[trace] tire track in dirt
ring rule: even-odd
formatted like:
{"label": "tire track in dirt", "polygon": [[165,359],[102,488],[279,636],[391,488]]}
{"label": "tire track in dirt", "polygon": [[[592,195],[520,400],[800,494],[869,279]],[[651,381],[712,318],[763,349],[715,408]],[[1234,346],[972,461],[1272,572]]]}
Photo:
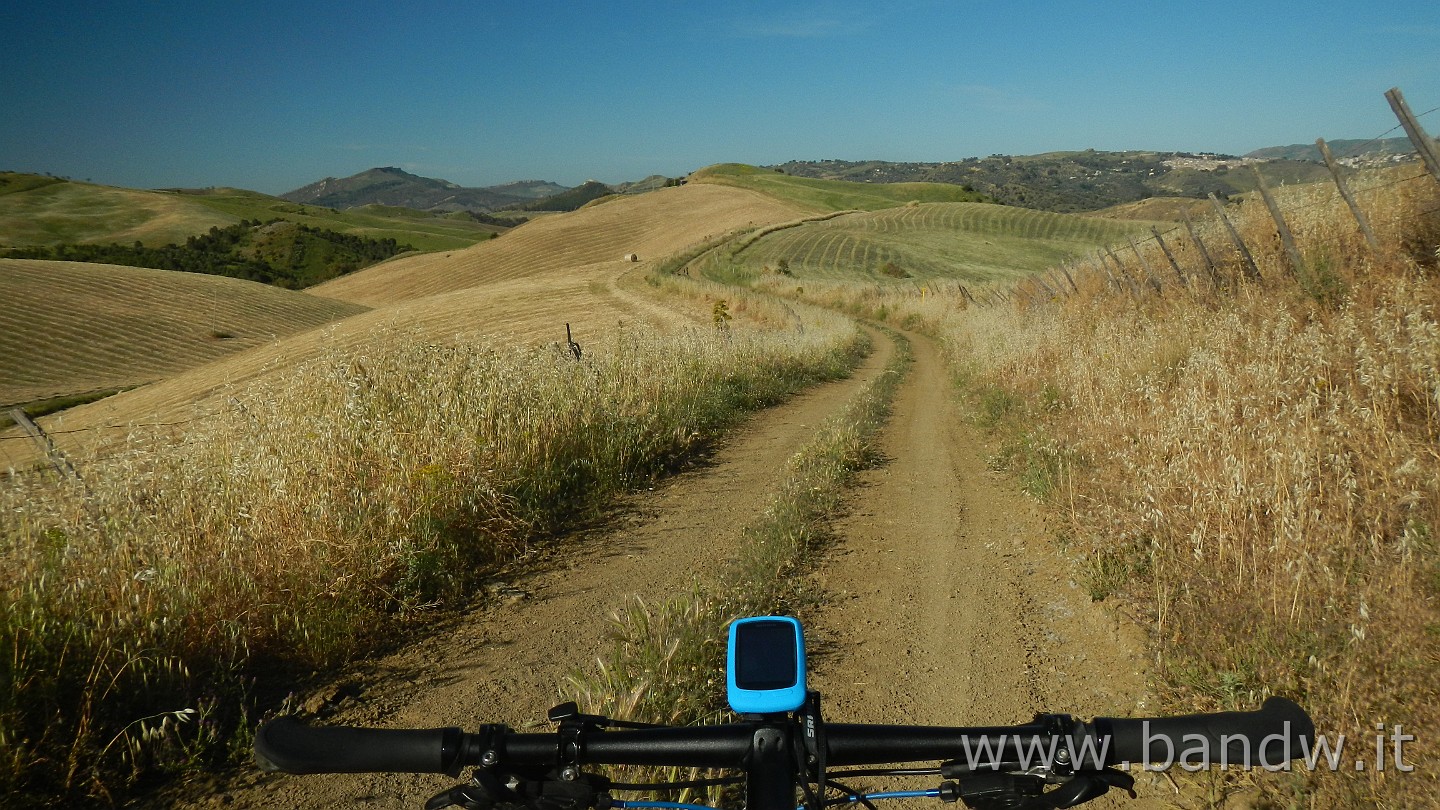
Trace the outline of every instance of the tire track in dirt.
{"label": "tire track in dirt", "polygon": [[1135,715],[1144,694],[1143,661],[1134,631],[1093,602],[1072,578],[1074,565],[1058,555],[1034,504],[986,466],[982,444],[957,411],[951,379],[932,340],[910,334],[916,362],[896,398],[890,422],[879,441],[885,463],[860,475],[846,515],[832,526],[838,539],[817,576],[827,599],[808,629],[815,657],[811,680],[827,699],[826,718],[838,722],[913,723],[932,725],[1001,725],[1028,721],[1039,710],[1085,715]]}
{"label": "tire track in dirt", "polygon": [[[557,702],[566,673],[588,666],[608,649],[607,618],[630,593],[657,601],[687,590],[694,579],[720,567],[738,548],[741,529],[767,506],[787,460],[866,382],[880,374],[894,347],[884,340],[850,379],[814,387],[782,405],[756,414],[705,462],[627,500],[606,524],[569,539],[536,570],[489,588],[493,596],[465,616],[449,620],[446,627],[342,681],[327,686],[304,703],[328,724],[419,728],[456,725],[471,731],[482,723],[502,722],[520,729],[543,725],[546,711]],[[454,781],[441,776],[359,774],[298,777],[262,774],[247,768],[223,783],[180,784],[150,804],[157,806],[224,804],[237,808],[416,807]]]}

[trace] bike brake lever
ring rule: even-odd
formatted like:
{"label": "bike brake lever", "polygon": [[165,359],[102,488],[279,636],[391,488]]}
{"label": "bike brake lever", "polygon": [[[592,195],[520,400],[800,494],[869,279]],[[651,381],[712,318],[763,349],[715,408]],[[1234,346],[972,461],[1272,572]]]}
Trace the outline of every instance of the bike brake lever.
{"label": "bike brake lever", "polygon": [[495,802],[484,789],[473,785],[463,785],[453,787],[438,794],[429,799],[425,805],[425,810],[441,810],[452,807],[460,807],[466,810],[489,810],[494,807]]}
{"label": "bike brake lever", "polygon": [[1136,780],[1130,775],[1112,768],[1105,768],[1097,771],[1087,771],[1077,772],[1070,781],[1046,795],[1047,800],[1055,802],[1054,806],[1061,808],[1073,807],[1104,795],[1112,786],[1126,791],[1133,800],[1137,795],[1133,788]]}
{"label": "bike brake lever", "polygon": [[501,783],[492,773],[478,769],[473,773],[470,784],[456,786],[437,794],[426,802],[424,810],[440,810],[451,807],[460,807],[466,810],[490,810],[499,802],[513,802],[518,798],[511,790]]}

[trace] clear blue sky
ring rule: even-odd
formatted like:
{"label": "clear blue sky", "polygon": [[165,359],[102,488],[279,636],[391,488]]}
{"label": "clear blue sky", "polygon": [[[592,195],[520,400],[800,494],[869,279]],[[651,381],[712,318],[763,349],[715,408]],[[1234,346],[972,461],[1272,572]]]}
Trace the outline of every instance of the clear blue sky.
{"label": "clear blue sky", "polygon": [[[957,160],[965,157],[1091,148],[1245,152],[1264,146],[1378,135],[1396,124],[1382,93],[1399,85],[1417,113],[1440,106],[1440,1],[1398,0],[1367,4],[1250,2],[681,2],[369,2],[90,2],[7,0],[0,7],[0,170],[35,171],[132,187],[231,185],[277,194],[325,177],[389,165],[471,186],[525,179],[625,181],[653,174],[679,175],[714,162],[776,163],[791,159]],[[1422,121],[1432,133],[1440,129],[1439,112]]]}

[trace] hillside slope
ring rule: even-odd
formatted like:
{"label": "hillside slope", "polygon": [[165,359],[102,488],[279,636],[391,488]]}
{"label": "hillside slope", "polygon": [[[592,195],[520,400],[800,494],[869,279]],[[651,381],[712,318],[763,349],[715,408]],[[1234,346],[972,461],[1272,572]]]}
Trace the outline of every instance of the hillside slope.
{"label": "hillside slope", "polygon": [[315,228],[380,239],[391,238],[422,250],[441,250],[468,247],[502,229],[463,215],[437,214],[403,208],[369,207],[346,211],[302,205],[252,191],[230,188],[144,190],[113,187],[27,174],[0,172],[0,248],[68,244],[142,244],[149,248],[184,243],[189,236],[206,233],[212,227],[226,227],[247,219],[263,221],[279,218]]}
{"label": "hillside slope", "polygon": [[785,262],[796,279],[852,280],[954,278],[977,282],[1006,279],[1054,266],[1066,258],[1108,243],[1123,241],[1127,233],[1136,233],[1143,225],[978,203],[931,203],[849,215],[770,233],[736,255],[738,262],[752,270]]}
{"label": "hillside slope", "polygon": [[150,382],[246,349],[363,311],[364,307],[232,278],[124,266],[0,258],[0,404],[19,404],[39,399],[127,387]]}
{"label": "hillside slope", "polygon": [[691,184],[636,196],[617,198],[567,214],[532,221],[497,238],[462,251],[402,257],[351,274],[311,289],[312,293],[372,307],[519,278],[536,277],[584,265],[617,260],[630,253],[647,260],[658,259],[705,240],[740,228],[790,220],[804,211],[798,206],[749,190],[710,184]]}
{"label": "hillside slope", "polygon": [[157,246],[172,242],[183,242],[187,236],[236,223],[240,217],[195,204],[177,195],[60,180],[41,184],[33,182],[36,176],[0,172],[0,246],[53,245],[64,243],[132,243],[136,241]]}
{"label": "hillside slope", "polygon": [[[710,304],[655,300],[643,282],[643,271],[651,263],[732,229],[795,218],[796,209],[754,192],[716,186],[674,187],[536,220],[492,242],[482,243],[469,250],[404,257],[313,288],[307,294],[327,295],[331,303],[352,312],[375,307],[314,330],[272,340],[131,391],[47,417],[46,429],[66,431],[56,437],[64,449],[77,450],[92,438],[91,429],[183,420],[226,407],[228,388],[334,351],[380,344],[402,333],[444,343],[461,336],[482,336],[498,345],[563,342],[568,323],[576,340],[587,347],[604,334],[641,322],[666,328],[710,322]],[[29,447],[15,441],[1,448],[0,463],[21,464],[32,460]],[[639,264],[623,259],[628,251],[641,254]],[[197,276],[216,283],[232,280]],[[143,313],[142,303],[129,308]]]}
{"label": "hillside slope", "polygon": [[1278,160],[1263,162],[1205,154],[1145,151],[1106,152],[1089,149],[1028,155],[998,155],[945,162],[899,163],[884,161],[792,161],[768,168],[801,177],[864,182],[878,186],[919,181],[940,184],[957,184],[977,190],[1006,205],[1058,212],[1086,212],[1157,196],[1204,197],[1211,191],[1223,197],[1254,190],[1256,184],[1250,171],[1231,171],[1237,166],[1255,164],[1273,187],[1283,183],[1312,182],[1328,176],[1323,166],[1302,161]]}
{"label": "hillside slope", "polygon": [[876,210],[903,205],[909,202],[985,202],[990,200],[984,195],[955,184],[926,182],[858,182],[853,178],[832,178],[808,176],[793,176],[776,171],[742,164],[719,164],[696,171],[690,177],[689,182],[734,186],[758,191],[816,212],[847,210]]}

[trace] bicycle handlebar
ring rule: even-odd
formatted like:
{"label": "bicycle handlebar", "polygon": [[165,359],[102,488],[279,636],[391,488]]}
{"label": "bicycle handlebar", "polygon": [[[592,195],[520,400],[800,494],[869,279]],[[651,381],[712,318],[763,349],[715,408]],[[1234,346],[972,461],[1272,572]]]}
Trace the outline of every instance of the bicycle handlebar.
{"label": "bicycle handlebar", "polygon": [[[1124,762],[1167,766],[1177,762],[1231,765],[1277,765],[1306,753],[1315,729],[1305,710],[1287,699],[1272,696],[1259,710],[1156,718],[1097,718],[1090,724],[1068,720],[1070,732],[1058,742],[1054,726],[1039,722],[1008,727],[968,728],[825,724],[826,756],[831,765],[860,765],[964,758],[988,770],[1065,751],[1077,768],[1095,769]],[[457,728],[398,730],[305,726],[293,718],[279,718],[260,727],[255,740],[256,759],[264,770],[294,773],[408,772],[457,774],[462,767],[501,763],[514,767],[554,767],[567,758],[590,764],[624,764],[716,768],[743,768],[761,723],[745,722],[714,726],[595,732],[564,744],[557,733],[517,733],[496,724],[470,735]]]}
{"label": "bicycle handlebar", "polygon": [[[1108,763],[1131,762],[1150,764],[1184,762],[1252,766],[1276,766],[1307,753],[1315,734],[1314,723],[1302,707],[1287,699],[1270,696],[1258,711],[1246,712],[1229,712],[1143,719],[1097,718],[1093,724],[1097,734],[1112,739],[1113,750]],[[1270,753],[1272,746],[1281,748],[1278,756]]]}
{"label": "bicycle handlebar", "polygon": [[263,725],[257,732],[254,747],[257,763],[266,771],[297,774],[382,772],[441,773],[455,774],[463,764],[459,756],[466,737],[459,728],[411,729],[400,730],[345,727],[312,727],[301,724],[295,717],[280,717]]}

